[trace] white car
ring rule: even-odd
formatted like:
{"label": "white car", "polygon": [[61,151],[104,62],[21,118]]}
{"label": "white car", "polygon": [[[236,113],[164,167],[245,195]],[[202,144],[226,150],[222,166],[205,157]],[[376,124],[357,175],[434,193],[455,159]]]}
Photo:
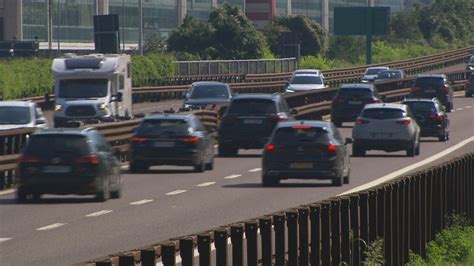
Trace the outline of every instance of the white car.
{"label": "white car", "polygon": [[0,104],[0,130],[7,130],[21,128],[47,128],[47,122],[40,108],[34,102],[28,101],[2,101]]}
{"label": "white car", "polygon": [[357,119],[352,132],[352,137],[354,141],[352,148],[354,157],[365,156],[367,150],[381,150],[389,152],[405,150],[408,156],[412,157],[419,154],[420,150],[420,129],[408,106],[403,104],[376,103],[366,105]]}
{"label": "white car", "polygon": [[290,80],[286,89],[287,94],[288,93],[299,92],[326,88],[326,85],[325,85],[323,76],[319,74],[299,74],[297,73],[292,76]]}
{"label": "white car", "polygon": [[378,67],[371,67],[367,68],[361,80],[363,83],[370,82],[374,82],[379,73],[380,72],[384,70],[389,70],[389,67],[380,66]]}

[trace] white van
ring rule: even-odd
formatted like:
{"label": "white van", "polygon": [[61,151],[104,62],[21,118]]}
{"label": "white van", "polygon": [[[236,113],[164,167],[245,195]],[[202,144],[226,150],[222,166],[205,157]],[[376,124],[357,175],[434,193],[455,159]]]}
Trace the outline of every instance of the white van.
{"label": "white van", "polygon": [[121,55],[113,54],[109,55],[95,54],[80,56],[73,54],[66,54],[65,57],[53,59],[52,69],[55,81],[55,98],[54,123],[55,127],[59,127],[63,126],[70,121],[84,121],[97,120],[110,121],[122,118],[133,118],[132,105],[131,61],[130,55]]}

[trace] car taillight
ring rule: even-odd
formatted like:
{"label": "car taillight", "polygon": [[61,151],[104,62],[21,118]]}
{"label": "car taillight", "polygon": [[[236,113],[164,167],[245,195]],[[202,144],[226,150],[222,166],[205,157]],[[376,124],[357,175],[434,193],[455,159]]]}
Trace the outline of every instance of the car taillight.
{"label": "car taillight", "polygon": [[265,146],[265,150],[268,151],[274,151],[276,147],[275,146],[274,144],[269,144]]}
{"label": "car taillight", "polygon": [[411,92],[415,92],[420,90],[422,88],[417,86],[412,86],[411,88]]}
{"label": "car taillight", "polygon": [[97,165],[99,162],[98,158],[96,154],[87,154],[89,155],[84,155],[80,157],[76,160],[77,163],[81,163]]}
{"label": "car taillight", "polygon": [[276,121],[279,122],[279,121],[283,121],[285,118],[285,116],[278,114],[274,115],[272,115],[271,118]]}
{"label": "car taillight", "polygon": [[197,143],[201,140],[197,137],[183,137],[185,138],[180,138],[180,141],[186,143]]}
{"label": "car taillight", "polygon": [[19,163],[34,163],[39,162],[39,160],[36,156],[28,155],[22,155],[18,160]]}
{"label": "car taillight", "polygon": [[408,119],[399,120],[401,121],[396,121],[397,124],[408,125],[411,123],[411,119],[407,118]]}
{"label": "car taillight", "polygon": [[376,103],[380,102],[378,99],[374,98],[369,98],[367,101],[367,103]]}
{"label": "car taillight", "polygon": [[440,87],[439,91],[444,94],[447,94],[449,91],[448,87],[444,86],[442,87]]}
{"label": "car taillight", "polygon": [[430,117],[432,120],[440,122],[443,120],[443,117],[437,114],[432,114]]}
{"label": "car taillight", "polygon": [[327,147],[328,151],[333,152],[335,152],[337,148],[335,145],[331,144]]}
{"label": "car taillight", "polygon": [[360,118],[357,118],[356,120],[356,124],[368,124],[370,121]]}
{"label": "car taillight", "polygon": [[131,142],[138,143],[142,142],[147,140],[147,138],[136,137],[132,137],[131,140]]}

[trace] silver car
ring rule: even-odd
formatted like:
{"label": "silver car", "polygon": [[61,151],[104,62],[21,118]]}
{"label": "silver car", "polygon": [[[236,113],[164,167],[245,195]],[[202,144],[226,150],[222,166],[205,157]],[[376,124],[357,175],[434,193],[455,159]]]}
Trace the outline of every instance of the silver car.
{"label": "silver car", "polygon": [[389,70],[389,67],[384,66],[380,66],[378,67],[371,67],[367,68],[361,80],[363,82],[361,83],[374,82],[376,78],[380,71]]}
{"label": "silver car", "polygon": [[353,129],[352,136],[354,140],[353,147],[353,157],[365,156],[367,150],[382,150],[388,152],[406,150],[407,155],[412,157],[420,153],[420,129],[408,106],[401,104],[378,103],[366,105],[357,119]]}

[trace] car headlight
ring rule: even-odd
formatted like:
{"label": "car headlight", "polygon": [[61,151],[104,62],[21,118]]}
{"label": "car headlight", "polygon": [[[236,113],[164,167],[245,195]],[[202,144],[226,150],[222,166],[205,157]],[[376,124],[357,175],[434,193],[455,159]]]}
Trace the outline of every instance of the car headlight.
{"label": "car headlight", "polygon": [[63,110],[62,109],[62,105],[58,104],[56,105],[55,106],[54,110],[57,111]]}
{"label": "car headlight", "polygon": [[107,103],[103,103],[99,105],[99,108],[102,110],[104,110],[108,108],[108,104]]}
{"label": "car headlight", "polygon": [[194,105],[188,104],[184,104],[183,107],[185,109],[191,109],[193,106]]}

